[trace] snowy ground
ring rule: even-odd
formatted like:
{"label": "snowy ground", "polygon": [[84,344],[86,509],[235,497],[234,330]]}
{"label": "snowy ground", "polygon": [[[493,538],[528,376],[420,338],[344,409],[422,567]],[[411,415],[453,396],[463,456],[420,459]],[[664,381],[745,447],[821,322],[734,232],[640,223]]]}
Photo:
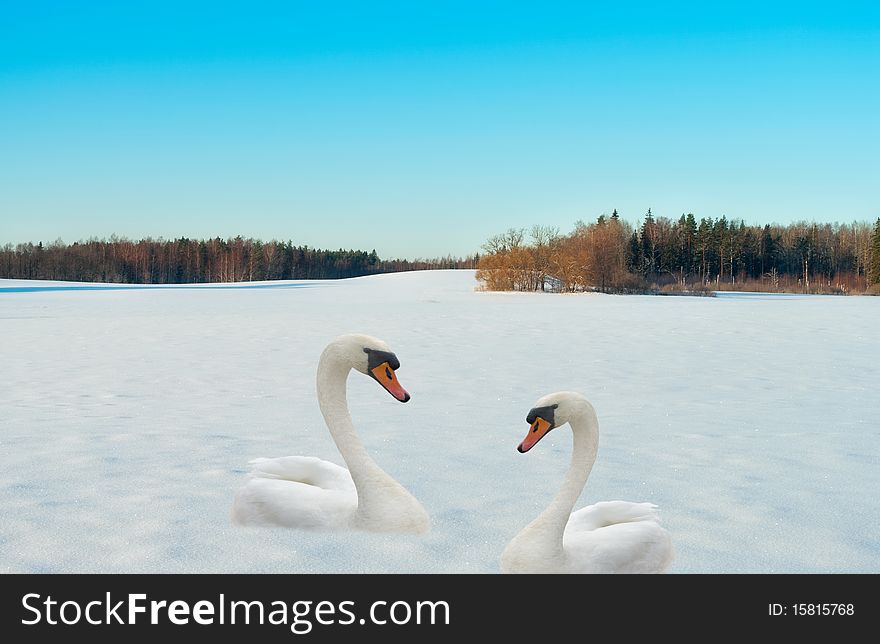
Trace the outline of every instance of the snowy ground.
{"label": "snowy ground", "polygon": [[[515,449],[527,430],[524,416],[538,396],[561,389],[579,390],[594,402],[601,424],[600,453],[581,502],[616,499],[657,502],[678,551],[672,572],[880,572],[880,298],[742,295],[713,298],[474,293],[473,271],[437,271],[314,283],[309,287],[26,290],[46,283],[0,281],[0,572],[498,572],[498,557],[508,540],[552,498],[568,464],[570,430],[558,428],[526,456]],[[353,373],[348,396],[355,423],[376,460],[420,499],[434,519],[428,537],[317,533],[281,529],[233,528],[228,519],[230,503],[252,457],[304,454],[341,462],[320,417],[314,390],[315,366],[325,342],[344,332],[366,332],[385,339],[401,358],[400,380],[414,398],[406,406],[396,402],[369,379]]]}

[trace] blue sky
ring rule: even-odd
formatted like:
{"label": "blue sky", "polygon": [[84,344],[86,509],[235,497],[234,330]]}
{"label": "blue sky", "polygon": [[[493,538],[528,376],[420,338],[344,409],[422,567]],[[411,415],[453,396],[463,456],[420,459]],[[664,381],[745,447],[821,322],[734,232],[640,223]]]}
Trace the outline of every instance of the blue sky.
{"label": "blue sky", "polygon": [[564,230],[616,208],[632,222],[644,214],[742,217],[747,223],[872,220],[880,216],[880,11],[876,3],[742,2],[731,3],[391,2],[12,2],[0,0],[0,243],[110,236],[247,236],[290,239],[310,246],[374,248],[384,257],[463,254],[475,251],[486,237],[514,225],[553,224]]}

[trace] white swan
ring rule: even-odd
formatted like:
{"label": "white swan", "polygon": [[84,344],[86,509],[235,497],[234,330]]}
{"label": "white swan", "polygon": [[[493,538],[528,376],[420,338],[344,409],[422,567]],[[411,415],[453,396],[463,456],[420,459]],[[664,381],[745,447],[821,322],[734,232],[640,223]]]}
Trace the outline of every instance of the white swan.
{"label": "white swan", "polygon": [[320,409],[336,445],[349,469],[312,457],[294,456],[250,461],[253,468],[248,481],[236,495],[231,514],[233,523],[240,525],[276,525],[297,528],[326,529],[356,529],[385,532],[422,533],[428,530],[429,518],[421,504],[401,485],[378,466],[368,453],[355,431],[347,406],[346,383],[350,370],[354,369],[373,378],[399,401],[406,402],[411,398],[397,380],[395,374],[400,362],[384,342],[369,335],[342,335],[327,346],[320,357],[317,372],[317,391]]}
{"label": "white swan", "polygon": [[650,503],[633,503],[621,501],[602,502],[571,512],[582,491],[596,458],[598,443],[598,421],[592,405],[580,394],[572,392],[558,392],[541,398],[527,416],[530,430],[517,449],[524,454],[553,428],[569,423],[573,433],[573,452],[570,466],[559,493],[548,508],[512,539],[501,556],[502,573],[660,573],[667,569],[674,557],[669,533],[659,525],[656,506]]}

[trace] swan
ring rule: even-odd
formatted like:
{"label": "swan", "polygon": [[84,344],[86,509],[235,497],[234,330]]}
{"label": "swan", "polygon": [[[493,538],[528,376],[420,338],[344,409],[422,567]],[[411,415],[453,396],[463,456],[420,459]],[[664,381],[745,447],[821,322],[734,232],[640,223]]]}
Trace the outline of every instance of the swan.
{"label": "swan", "polygon": [[411,398],[397,380],[395,371],[401,366],[396,356],[383,341],[367,335],[351,334],[338,337],[323,350],[317,369],[317,393],[320,410],[332,437],[348,469],[314,457],[300,456],[252,460],[250,478],[235,496],[231,513],[233,523],[239,525],[271,525],[295,528],[335,530],[354,529],[379,532],[424,533],[430,528],[428,514],[416,499],[370,457],[353,426],[346,399],[346,383],[349,372],[354,369],[373,378],[395,398],[404,404]]}
{"label": "swan", "polygon": [[503,573],[662,573],[672,564],[673,552],[669,533],[659,525],[657,506],[650,503],[634,503],[622,501],[600,502],[572,513],[572,509],[583,489],[596,458],[598,446],[598,421],[593,406],[581,395],[574,392],[559,392],[542,397],[528,413],[529,432],[517,448],[520,453],[526,453],[552,429],[568,423],[573,433],[573,452],[570,465],[561,489],[550,505],[534,520],[512,539],[501,556],[501,568]]}

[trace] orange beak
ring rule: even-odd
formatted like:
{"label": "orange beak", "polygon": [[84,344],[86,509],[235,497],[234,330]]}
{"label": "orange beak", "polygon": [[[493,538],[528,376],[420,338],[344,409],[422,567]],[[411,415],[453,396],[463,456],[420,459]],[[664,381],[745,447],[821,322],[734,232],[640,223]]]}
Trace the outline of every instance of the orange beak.
{"label": "orange beak", "polygon": [[395,371],[390,366],[389,362],[384,362],[371,370],[370,372],[374,379],[393,396],[399,401],[404,403],[410,400],[410,396],[397,380]]}
{"label": "orange beak", "polygon": [[529,432],[517,448],[520,453],[525,453],[541,440],[553,427],[550,422],[538,416],[530,427]]}

